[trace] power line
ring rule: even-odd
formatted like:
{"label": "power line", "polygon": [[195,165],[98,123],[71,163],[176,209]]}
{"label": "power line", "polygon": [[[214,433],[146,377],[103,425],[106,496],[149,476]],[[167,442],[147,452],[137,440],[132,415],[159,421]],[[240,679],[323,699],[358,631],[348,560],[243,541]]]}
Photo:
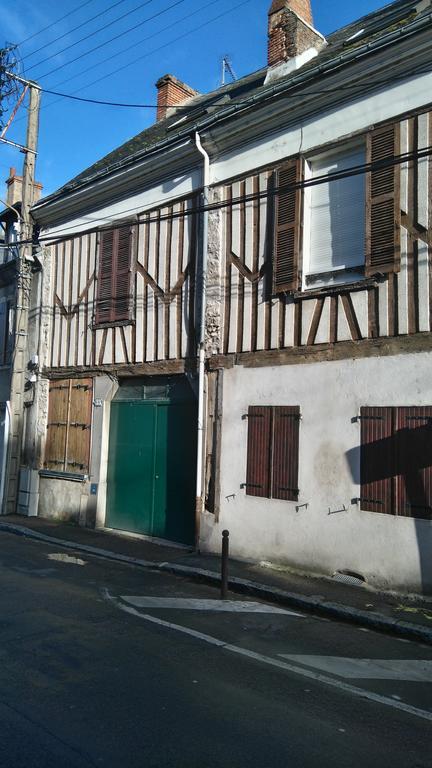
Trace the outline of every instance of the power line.
{"label": "power line", "polygon": [[[29,67],[29,71],[54,58],[60,54],[62,54],[84,41],[91,38],[125,18],[151,3],[155,0],[146,0],[138,6],[113,20],[93,31],[87,35],[72,43],[59,51],[48,56]],[[98,46],[84,53],[72,60],[55,68],[49,72],[41,75],[40,77],[45,77],[52,73],[70,64],[102,46]],[[106,45],[122,36],[139,27],[142,23],[132,26],[125,31],[104,42],[100,45]]]}
{"label": "power line", "polygon": [[35,32],[31,35],[20,42],[18,45],[23,45],[33,38],[49,29],[83,8],[88,5],[95,0],[85,0],[85,2],[80,5],[60,18]]}
{"label": "power line", "polygon": [[[60,36],[51,41],[46,43],[39,48],[31,52],[22,58],[23,61],[49,46],[68,36],[77,30],[90,23],[94,20],[105,14],[114,8],[128,0],[118,0],[116,2],[107,8],[88,19],[84,21],[75,27],[69,30]],[[68,50],[66,49],[68,48],[62,49],[52,56],[61,54],[64,50]],[[47,61],[47,58],[42,61]],[[32,66],[38,66],[36,64]],[[32,67],[28,68],[31,69]]]}
{"label": "power line", "polygon": [[[374,86],[393,83],[399,80],[404,80],[414,75],[431,73],[432,69],[427,69],[413,70],[398,77],[386,78],[385,80],[369,81],[366,84],[362,83],[357,84],[353,83],[335,88],[302,91],[301,96],[318,95],[323,95],[332,93],[336,93],[355,88],[370,89],[371,85]],[[73,94],[68,94],[45,88],[40,86],[40,90],[47,94],[59,96],[59,97],[92,104],[125,108],[142,108],[156,109],[158,105],[154,103],[150,104],[146,103],[135,103],[115,102],[83,97],[79,97]],[[184,104],[186,105],[172,104],[174,105],[165,105],[169,108],[174,108],[179,111],[193,111],[197,109],[197,105]],[[232,102],[232,106],[246,106],[253,103],[253,97],[237,100]],[[220,100],[221,94],[217,91],[213,99],[209,99],[202,105],[208,107]],[[219,105],[222,109],[230,105],[226,102]],[[59,99],[47,105],[51,106],[61,100]],[[92,81],[94,82],[78,90],[80,90],[93,84],[99,81]],[[220,0],[212,0],[211,5]],[[104,78],[110,76],[104,74]],[[286,97],[290,94],[282,94]]]}
{"label": "power line", "polygon": [[[165,26],[161,29],[124,48],[121,50],[116,52],[115,55],[117,57],[127,52],[128,53],[134,48],[141,46],[146,42],[151,39],[158,36],[169,29],[177,26],[184,21],[201,12],[216,3],[220,2],[220,0],[210,0],[212,1],[187,14],[177,19],[173,22]],[[88,73],[88,67],[85,68],[71,76],[56,83],[51,87],[56,88],[81,76]],[[107,62],[112,61],[113,55],[110,55],[91,65],[93,70],[96,68]]]}
{"label": "power line", "polygon": [[[413,160],[418,160],[432,156],[432,144],[419,150],[403,153],[375,162],[358,164],[344,170],[318,176],[289,185],[269,186],[261,192],[243,195],[205,205],[198,205],[192,206],[176,213],[163,214],[153,218],[149,215],[140,221],[129,221],[113,223],[112,217],[97,216],[98,221],[106,221],[113,225],[106,229],[121,229],[126,227],[137,226],[144,223],[153,223],[207,211],[213,211],[261,200],[271,198],[278,194],[305,189],[323,184],[348,178],[404,164]],[[62,232],[39,237],[39,242],[52,241],[58,242],[64,239],[97,232],[101,228],[99,224],[92,228],[74,232],[68,234],[68,230],[74,229],[74,225],[63,228]],[[172,207],[176,202],[162,198],[153,202],[151,207],[156,207],[160,204],[168,208]],[[146,213],[140,206],[135,206],[131,208],[123,210],[123,214],[136,214],[139,210],[144,217]]]}

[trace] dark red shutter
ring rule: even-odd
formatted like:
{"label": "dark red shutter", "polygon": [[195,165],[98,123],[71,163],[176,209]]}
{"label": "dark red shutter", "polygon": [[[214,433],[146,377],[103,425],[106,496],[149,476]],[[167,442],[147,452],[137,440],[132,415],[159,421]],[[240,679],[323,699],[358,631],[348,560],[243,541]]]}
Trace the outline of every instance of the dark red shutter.
{"label": "dark red shutter", "polygon": [[302,179],[302,161],[298,158],[291,161],[275,172],[275,179],[274,218],[275,223],[274,230],[273,286],[274,293],[297,290],[299,283],[299,265],[301,218],[301,190],[298,186]]}
{"label": "dark red shutter", "polygon": [[299,435],[300,411],[299,406],[274,407],[273,424],[274,424],[272,485],[272,497],[278,499],[298,501]]}
{"label": "dark red shutter", "polygon": [[113,294],[112,290],[113,274],[115,267],[115,243],[114,245],[115,230],[109,230],[100,232],[99,241],[99,263],[97,287],[96,318],[97,323],[111,322],[112,317],[112,308]]}
{"label": "dark red shutter", "polygon": [[361,509],[368,511],[395,514],[395,509],[392,488],[395,466],[394,441],[392,431],[392,409],[381,407],[362,407],[361,412],[361,445],[360,468],[361,494]]}
{"label": "dark red shutter", "polygon": [[432,519],[432,407],[402,407],[396,409],[396,429],[395,433],[396,459],[397,515],[428,519]]}
{"label": "dark red shutter", "polygon": [[248,495],[264,497],[270,497],[271,440],[272,426],[272,408],[268,407],[250,406],[248,410],[248,434],[247,457],[246,492]]}
{"label": "dark red shutter", "polygon": [[113,321],[129,320],[130,309],[131,263],[131,253],[132,233],[130,227],[124,227],[117,230],[116,257],[116,268],[113,277],[113,295],[115,296],[113,310]]}
{"label": "dark red shutter", "polygon": [[96,308],[96,323],[116,322],[129,319],[131,298],[131,262],[132,232],[130,227],[125,226],[118,229],[102,231],[100,235],[99,246],[99,261]]}
{"label": "dark red shutter", "polygon": [[379,273],[387,273],[397,271],[400,266],[400,225],[401,221],[400,198],[400,164],[392,164],[380,166],[381,161],[392,160],[400,154],[400,129],[399,124],[393,124],[372,131],[368,134],[367,145],[367,162],[375,165],[374,170],[367,174],[366,192],[367,198],[366,245],[366,275],[373,275]]}

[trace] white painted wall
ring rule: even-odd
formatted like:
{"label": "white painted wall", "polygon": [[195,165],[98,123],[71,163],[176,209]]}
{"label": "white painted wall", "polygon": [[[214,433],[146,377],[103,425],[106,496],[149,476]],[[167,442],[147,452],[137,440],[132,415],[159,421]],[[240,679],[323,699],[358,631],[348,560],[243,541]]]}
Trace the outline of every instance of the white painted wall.
{"label": "white painted wall", "polygon": [[[346,452],[358,449],[360,441],[360,422],[355,420],[361,406],[432,405],[431,352],[393,356],[250,369],[239,367],[224,372],[224,392],[221,459],[221,507],[219,523],[215,526],[213,515],[203,514],[201,529],[201,549],[220,552],[221,531],[226,527],[230,532],[230,551],[235,556],[260,561],[265,560],[284,563],[318,573],[331,574],[336,570],[349,569],[364,575],[370,584],[382,587],[397,587],[416,590],[432,589],[432,522],[361,511],[351,500],[359,496],[359,453],[355,453],[352,472]],[[241,419],[251,405],[301,405],[299,481],[300,495],[298,503],[247,496],[242,485],[246,477],[247,419]]]}

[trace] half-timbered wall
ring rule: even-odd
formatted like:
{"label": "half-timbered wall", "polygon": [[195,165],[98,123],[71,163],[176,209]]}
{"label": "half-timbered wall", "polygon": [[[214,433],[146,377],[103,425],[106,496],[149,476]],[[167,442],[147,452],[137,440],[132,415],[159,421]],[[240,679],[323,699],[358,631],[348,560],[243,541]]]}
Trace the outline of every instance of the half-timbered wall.
{"label": "half-timbered wall", "polygon": [[[430,158],[426,157],[415,163],[409,162],[401,166],[400,202],[401,212],[401,258],[399,271],[360,286],[325,290],[295,295],[289,293],[274,295],[272,291],[272,232],[273,228],[272,195],[265,195],[273,176],[273,168],[228,184],[225,191],[226,202],[251,195],[256,198],[228,206],[226,210],[225,245],[225,301],[223,317],[224,332],[223,349],[224,354],[289,348],[401,335],[432,331],[432,282],[431,185],[432,167]],[[432,143],[432,113],[401,121],[401,153],[429,147]]]}
{"label": "half-timbered wall", "polygon": [[52,293],[53,320],[48,368],[96,367],[183,359],[194,352],[194,293],[197,231],[196,227],[195,198],[190,198],[166,207],[142,214],[133,222],[132,295],[132,322],[102,325],[95,324],[95,301],[97,293],[98,257],[98,232],[93,232],[51,245],[53,264]]}

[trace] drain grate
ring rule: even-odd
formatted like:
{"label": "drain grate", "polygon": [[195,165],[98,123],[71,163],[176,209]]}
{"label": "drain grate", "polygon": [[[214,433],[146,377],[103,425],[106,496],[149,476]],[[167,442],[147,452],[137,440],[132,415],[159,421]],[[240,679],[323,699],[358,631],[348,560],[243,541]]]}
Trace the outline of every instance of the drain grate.
{"label": "drain grate", "polygon": [[333,580],[352,586],[364,586],[366,582],[365,578],[359,574],[354,573],[349,571],[337,571],[333,574],[332,578]]}

